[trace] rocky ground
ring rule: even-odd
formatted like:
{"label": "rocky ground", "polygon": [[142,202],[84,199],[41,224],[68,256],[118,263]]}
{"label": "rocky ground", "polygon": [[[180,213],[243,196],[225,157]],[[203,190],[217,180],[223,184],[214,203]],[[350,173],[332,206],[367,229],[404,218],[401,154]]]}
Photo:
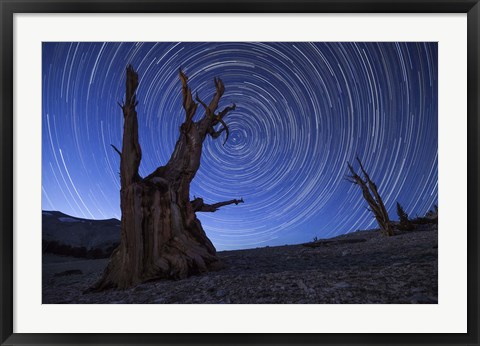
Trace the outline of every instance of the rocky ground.
{"label": "rocky ground", "polygon": [[44,254],[43,261],[43,304],[84,303],[88,304],[121,303],[181,303],[214,304],[221,303],[244,304],[260,303],[287,304],[292,303],[315,304],[347,303],[352,304],[379,303],[421,303],[437,303],[438,282],[437,277],[438,254],[437,243],[438,235],[436,225],[425,225],[416,230],[389,237],[382,236],[378,231],[362,231],[306,245],[296,245],[218,252],[225,264],[225,269],[178,281],[158,281],[146,283],[125,291],[111,290],[99,293],[81,293],[100,277],[109,259],[86,260]]}

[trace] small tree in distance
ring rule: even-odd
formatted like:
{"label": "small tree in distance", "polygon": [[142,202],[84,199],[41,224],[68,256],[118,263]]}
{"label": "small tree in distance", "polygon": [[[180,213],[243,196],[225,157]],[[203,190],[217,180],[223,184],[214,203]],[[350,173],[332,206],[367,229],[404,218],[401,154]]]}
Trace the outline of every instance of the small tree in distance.
{"label": "small tree in distance", "polygon": [[401,206],[399,202],[397,202],[397,214],[399,218],[399,229],[404,230],[411,230],[413,229],[413,225],[410,221],[408,217],[408,215],[404,210],[402,206]]}

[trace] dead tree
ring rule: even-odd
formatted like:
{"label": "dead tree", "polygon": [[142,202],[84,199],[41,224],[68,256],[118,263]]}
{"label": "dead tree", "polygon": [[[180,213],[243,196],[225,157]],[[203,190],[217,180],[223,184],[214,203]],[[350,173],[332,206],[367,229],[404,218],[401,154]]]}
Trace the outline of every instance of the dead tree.
{"label": "dead tree", "polygon": [[[208,105],[197,96],[195,102],[187,82],[187,76],[179,69],[185,116],[185,120],[180,127],[179,137],[169,160],[165,165],[159,167],[146,177],[141,177],[138,172],[142,154],[138,138],[137,103],[136,92],[138,85],[138,73],[129,65],[126,72],[126,100],[120,106],[123,112],[124,120],[123,141],[121,151],[112,145],[120,156],[120,168],[121,186],[120,199],[122,215],[121,222],[121,242],[113,253],[101,279],[91,289],[95,291],[110,288],[123,289],[148,280],[164,278],[181,279],[190,275],[216,269],[221,266],[214,247],[204,231],[200,222],[196,216],[196,212],[213,212],[225,205],[242,203],[244,199],[227,201],[209,205],[200,198],[190,201],[190,184],[199,168],[203,143],[207,136],[218,138],[223,131],[228,139],[228,128],[224,120],[225,116],[236,107],[234,103],[217,113],[219,102],[224,92],[224,85],[221,79],[215,77],[214,82],[216,92]],[[194,123],[193,118],[200,103],[206,114],[198,121]],[[219,131],[214,128],[219,124],[223,125]]]}
{"label": "dead tree", "polygon": [[352,166],[349,162],[347,162],[351,175],[346,178],[351,182],[355,184],[361,188],[363,195],[369,206],[369,210],[372,211],[376,219],[383,234],[390,236],[394,234],[392,226],[390,222],[389,217],[383,202],[378,192],[377,186],[373,182],[365,170],[359,158],[357,158],[361,171],[363,174],[364,178],[360,177],[355,171]]}

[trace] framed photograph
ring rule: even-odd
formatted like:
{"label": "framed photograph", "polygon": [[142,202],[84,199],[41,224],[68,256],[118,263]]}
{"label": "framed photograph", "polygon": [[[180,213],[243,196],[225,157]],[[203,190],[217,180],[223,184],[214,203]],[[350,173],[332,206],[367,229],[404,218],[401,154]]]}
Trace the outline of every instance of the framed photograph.
{"label": "framed photograph", "polygon": [[478,261],[479,33],[479,1],[298,1],[72,2],[62,1],[2,1],[1,86],[1,218],[2,345],[43,344],[233,344],[423,344],[478,345]]}

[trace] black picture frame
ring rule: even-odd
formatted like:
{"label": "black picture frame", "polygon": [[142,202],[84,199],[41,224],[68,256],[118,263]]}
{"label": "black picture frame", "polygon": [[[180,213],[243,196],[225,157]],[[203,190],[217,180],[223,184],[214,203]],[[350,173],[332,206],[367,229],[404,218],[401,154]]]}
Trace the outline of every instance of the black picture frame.
{"label": "black picture frame", "polygon": [[[2,227],[0,232],[1,254],[1,307],[0,340],[3,345],[62,345],[196,345],[201,344],[224,345],[286,344],[291,345],[309,345],[313,344],[330,345],[352,344],[361,345],[373,344],[448,345],[478,345],[479,313],[479,262],[478,251],[480,247],[478,233],[479,160],[480,130],[479,124],[480,84],[480,44],[479,35],[480,7],[479,0],[280,0],[166,0],[122,0],[118,1],[100,0],[71,1],[63,0],[32,0],[26,1],[0,0],[1,22],[1,94],[0,189],[1,193],[0,218]],[[15,13],[157,13],[347,13],[467,13],[468,43],[468,128],[467,132],[468,178],[468,283],[467,333],[463,334],[300,334],[110,334],[62,334],[27,334],[13,333],[13,202],[15,197],[13,193],[13,152],[13,17]]]}

